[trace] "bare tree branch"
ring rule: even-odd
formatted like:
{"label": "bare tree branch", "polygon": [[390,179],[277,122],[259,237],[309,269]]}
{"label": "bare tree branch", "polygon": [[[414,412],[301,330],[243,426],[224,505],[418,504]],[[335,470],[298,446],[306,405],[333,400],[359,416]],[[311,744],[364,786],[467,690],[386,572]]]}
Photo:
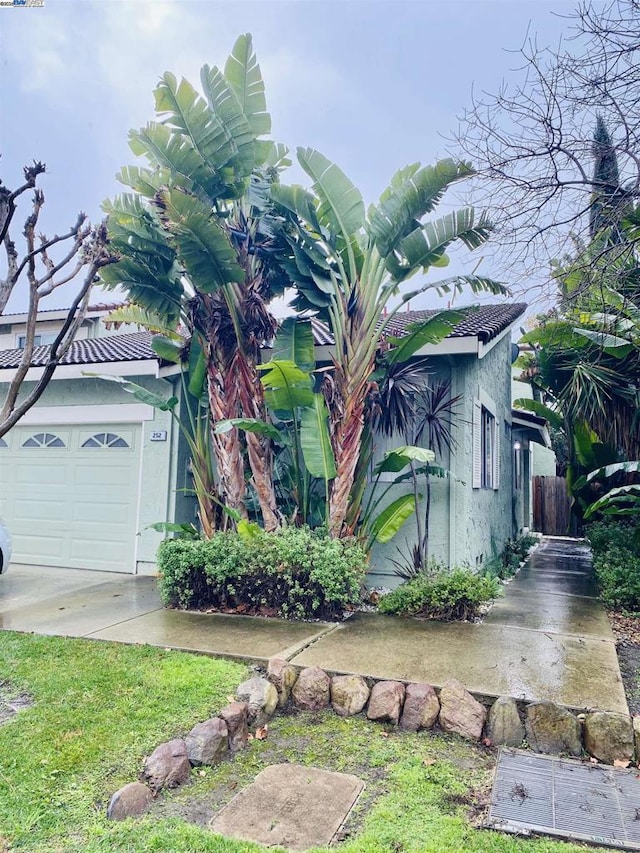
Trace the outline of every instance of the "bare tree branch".
{"label": "bare tree branch", "polygon": [[567,25],[565,38],[556,49],[542,48],[528,35],[520,51],[521,65],[498,93],[473,94],[471,108],[463,115],[454,141],[477,169],[472,203],[487,207],[498,228],[497,253],[512,272],[519,267],[522,278],[521,287],[531,288],[533,278],[548,284],[549,261],[571,252],[573,238],[586,230],[593,193],[606,188],[593,177],[593,136],[597,116],[601,116],[611,133],[626,201],[639,202],[640,194],[640,0],[610,0],[604,6],[594,0],[580,0],[574,11],[565,17]]}
{"label": "bare tree branch", "polygon": [[[42,233],[36,239],[36,231],[41,210],[45,200],[43,192],[35,186],[37,179],[44,171],[44,166],[36,162],[33,166],[25,168],[25,183],[12,193],[0,184],[0,233],[7,259],[7,274],[0,282],[0,315],[1,317],[11,296],[23,283],[27,286],[29,299],[26,319],[25,342],[18,366],[13,374],[0,409],[0,437],[13,427],[41,396],[52,377],[60,361],[67,352],[86,314],[92,285],[96,281],[99,269],[118,259],[109,252],[106,221],[93,229],[84,213],[79,214],[75,223],[66,233],[49,238]],[[41,300],[63,285],[69,283],[84,271],[84,277],[63,324],[53,344],[47,350],[42,372],[34,387],[24,399],[18,402],[23,384],[27,380],[34,358],[38,316]],[[24,223],[23,234],[26,249],[21,258],[15,243],[10,237],[10,230],[17,207],[16,200],[32,187],[34,191],[31,204],[31,210]],[[49,252],[65,247],[59,259],[54,259]]]}

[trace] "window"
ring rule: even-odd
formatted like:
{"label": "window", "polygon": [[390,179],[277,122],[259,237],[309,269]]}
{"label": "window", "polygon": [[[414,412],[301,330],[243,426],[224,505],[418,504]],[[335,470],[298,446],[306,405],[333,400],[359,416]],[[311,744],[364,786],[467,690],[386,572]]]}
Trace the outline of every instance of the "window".
{"label": "window", "polygon": [[40,448],[44,447],[59,448],[64,448],[65,445],[61,438],[53,434],[47,433],[40,433],[32,436],[23,443],[22,447],[32,448],[36,447]]}
{"label": "window", "polygon": [[82,448],[128,448],[129,444],[121,437],[116,434],[110,433],[97,433],[82,443]]}
{"label": "window", "polygon": [[[56,338],[56,333],[40,333],[35,335],[34,336],[34,346],[39,346],[52,344]],[[24,349],[26,345],[26,334],[21,334],[17,336],[17,349]]]}
{"label": "window", "polygon": [[0,448],[8,446],[6,442],[3,438],[0,438]]}
{"label": "window", "polygon": [[496,422],[495,417],[486,408],[481,407],[481,488],[494,489],[495,453]]}
{"label": "window", "polygon": [[473,488],[498,490],[499,486],[500,463],[499,446],[500,429],[496,414],[496,406],[486,395],[482,394],[480,399],[474,400],[473,407]]}

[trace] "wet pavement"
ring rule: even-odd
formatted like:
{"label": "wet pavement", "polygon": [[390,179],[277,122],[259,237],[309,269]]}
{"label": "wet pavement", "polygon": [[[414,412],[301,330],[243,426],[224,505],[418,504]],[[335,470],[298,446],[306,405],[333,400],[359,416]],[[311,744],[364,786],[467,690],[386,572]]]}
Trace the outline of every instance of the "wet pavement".
{"label": "wet pavement", "polygon": [[298,666],[317,665],[331,672],[357,673],[378,678],[428,682],[438,687],[453,676],[475,693],[491,696],[508,695],[525,700],[548,699],[576,709],[596,708],[627,713],[627,706],[613,638],[605,612],[596,598],[588,548],[575,540],[546,538],[481,623],[443,623],[359,613],[339,625],[163,610],[154,578],[87,571],[14,566],[0,578],[0,628],[21,631],[157,645],[265,663],[273,655],[284,656]]}

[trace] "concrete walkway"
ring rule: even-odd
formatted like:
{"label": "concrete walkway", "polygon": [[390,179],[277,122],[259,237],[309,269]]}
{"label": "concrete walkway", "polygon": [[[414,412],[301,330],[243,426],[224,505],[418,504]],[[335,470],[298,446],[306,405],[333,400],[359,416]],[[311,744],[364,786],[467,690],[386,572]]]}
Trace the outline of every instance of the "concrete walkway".
{"label": "concrete walkway", "polygon": [[317,665],[331,672],[356,673],[380,678],[427,682],[439,687],[450,677],[458,678],[470,691],[488,696],[509,695],[526,700],[549,699],[575,709],[597,708],[628,713],[612,634],[604,611],[595,598],[588,549],[574,540],[545,539],[481,624],[443,623],[359,613],[340,625],[163,610],[153,578],[76,570],[13,566],[0,579],[0,629],[147,644],[263,662],[278,654],[301,666]]}

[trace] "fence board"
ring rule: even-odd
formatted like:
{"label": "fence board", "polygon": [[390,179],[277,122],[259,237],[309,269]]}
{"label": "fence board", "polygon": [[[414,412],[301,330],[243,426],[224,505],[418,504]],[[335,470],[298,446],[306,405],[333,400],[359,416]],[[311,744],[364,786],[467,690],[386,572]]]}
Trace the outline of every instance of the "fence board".
{"label": "fence board", "polygon": [[567,492],[566,481],[564,477],[540,476],[533,476],[532,481],[533,513],[534,530],[547,535],[575,535],[575,523],[570,511],[570,500]]}

